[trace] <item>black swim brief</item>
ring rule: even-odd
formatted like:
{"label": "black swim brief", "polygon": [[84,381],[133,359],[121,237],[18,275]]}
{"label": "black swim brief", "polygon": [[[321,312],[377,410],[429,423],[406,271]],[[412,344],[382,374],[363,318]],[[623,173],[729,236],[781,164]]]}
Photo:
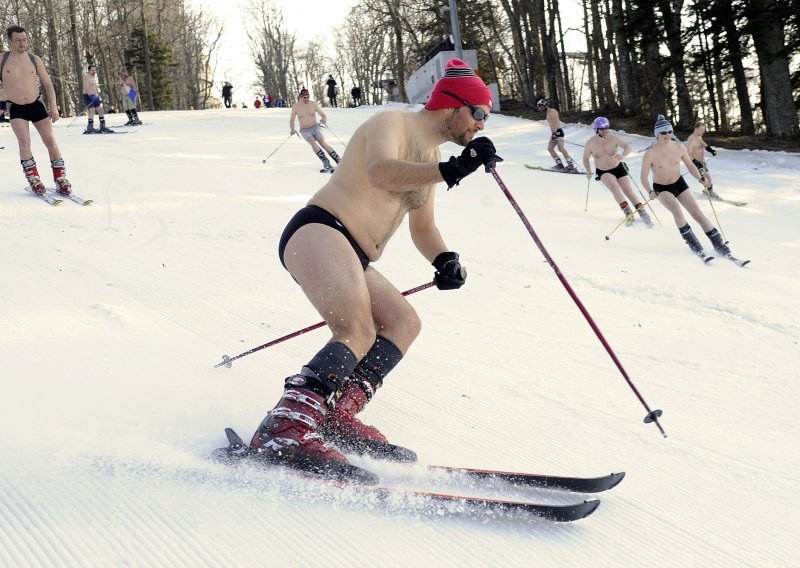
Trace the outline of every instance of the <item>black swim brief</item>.
{"label": "black swim brief", "polygon": [[676,181],[670,184],[666,185],[655,183],[653,183],[653,188],[654,192],[658,195],[660,193],[665,191],[670,193],[677,197],[684,191],[688,189],[688,185],[683,177],[679,177]]}
{"label": "black swim brief", "polygon": [[279,243],[279,258],[285,269],[284,254],[287,243],[297,230],[303,226],[308,224],[317,223],[331,227],[342,233],[351,245],[356,253],[361,263],[362,268],[366,269],[369,264],[369,259],[344,226],[337,218],[327,211],[320,207],[313,205],[308,205],[297,212],[288,223],[281,236]]}
{"label": "black swim brief", "polygon": [[617,166],[609,170],[603,170],[596,167],[596,175],[598,180],[604,173],[609,173],[613,175],[618,179],[629,175],[627,170],[621,161]]}
{"label": "black swim brief", "polygon": [[38,122],[51,116],[40,97],[36,101],[23,105],[22,105],[8,101],[10,119],[23,119],[30,122]]}

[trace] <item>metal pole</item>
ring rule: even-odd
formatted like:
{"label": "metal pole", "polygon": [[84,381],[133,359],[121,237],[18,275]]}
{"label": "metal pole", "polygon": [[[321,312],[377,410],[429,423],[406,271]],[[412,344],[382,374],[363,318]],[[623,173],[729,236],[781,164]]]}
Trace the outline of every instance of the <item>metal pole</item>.
{"label": "metal pole", "polygon": [[457,59],[463,59],[462,52],[462,46],[457,11],[455,0],[449,0],[450,21],[453,39],[455,55]]}

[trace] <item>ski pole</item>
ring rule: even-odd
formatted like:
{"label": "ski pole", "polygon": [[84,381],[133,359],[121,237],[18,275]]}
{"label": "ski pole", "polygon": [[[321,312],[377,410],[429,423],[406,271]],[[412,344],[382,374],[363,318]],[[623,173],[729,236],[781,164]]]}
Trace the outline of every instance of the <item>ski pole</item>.
{"label": "ski pole", "polygon": [[74,117],[72,121],[67,125],[67,128],[71,127],[74,122],[85,113],[86,113],[90,105],[86,105],[82,111]]}
{"label": "ski pole", "polygon": [[552,258],[535,232],[527,218],[496,171],[493,165],[489,164],[486,168],[492,175],[499,186],[520,218],[539,249],[548,263],[555,272],[558,278],[585,318],[607,352],[636,396],[647,411],[644,421],[646,423],[655,423],[662,435],[667,436],[658,420],[662,413],[661,409],[651,410],[646,402],[635,386],[600,330]]}
{"label": "ski pole", "polygon": [[[605,236],[605,240],[610,240],[610,236],[624,223],[633,218],[638,210],[633,210],[630,214],[626,214],[622,221],[619,222],[609,234]],[[644,207],[649,204],[651,200],[646,200],[643,204]]]}
{"label": "ski pole", "polygon": [[588,210],[588,206],[589,192],[592,175],[587,171],[587,188],[585,206],[585,210],[583,211],[587,212]]}
{"label": "ski pole", "polygon": [[566,142],[566,143],[581,147],[585,147],[584,145],[577,143],[576,143],[566,140],[563,141]]}
{"label": "ski pole", "polygon": [[262,163],[266,163],[268,159],[278,151],[295,133],[296,135],[296,131],[291,133],[290,133],[288,137],[268,156],[264,159],[263,158]]}
{"label": "ski pole", "polygon": [[346,145],[326,123],[320,123],[321,126],[329,130],[345,148],[346,150]]}
{"label": "ski pole", "polygon": [[[236,360],[261,350],[272,346],[303,334],[317,329],[324,326],[326,322],[322,321],[291,333],[254,348],[233,357],[223,355],[222,361],[214,366],[215,369],[223,365],[228,368],[232,368],[232,362]],[[435,281],[429,282],[402,292],[402,296],[407,296],[431,287],[435,285]]]}
{"label": "ski pole", "polygon": [[728,241],[725,235],[720,222],[717,215],[716,210],[713,204],[710,193],[707,188],[703,187],[703,192],[706,196],[708,200],[710,205],[718,227],[721,234],[727,245]]}

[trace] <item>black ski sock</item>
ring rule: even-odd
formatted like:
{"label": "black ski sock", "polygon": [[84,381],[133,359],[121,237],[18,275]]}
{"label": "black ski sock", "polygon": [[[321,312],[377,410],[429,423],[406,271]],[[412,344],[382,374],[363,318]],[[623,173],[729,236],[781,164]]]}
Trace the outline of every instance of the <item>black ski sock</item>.
{"label": "black ski sock", "polygon": [[333,151],[329,152],[330,157],[338,164],[340,161],[340,157],[337,153],[336,151]]}
{"label": "black ski sock", "polygon": [[324,153],[322,149],[320,149],[316,154],[323,164],[323,166],[327,169],[331,167],[329,160],[327,158]]}
{"label": "black ski sock", "polygon": [[289,377],[285,385],[286,389],[302,387],[322,396],[329,402],[336,400],[341,396],[341,389],[347,379],[353,371],[358,361],[354,353],[343,343],[334,341],[329,343],[319,351],[305,367],[311,371],[314,377],[308,377],[306,373],[301,374],[305,379],[303,384],[295,384],[297,377]]}
{"label": "black ski sock", "polygon": [[354,381],[366,393],[368,401],[373,396],[375,391],[381,386],[384,378],[402,359],[403,354],[395,344],[384,337],[378,336],[375,342],[363,359],[357,365],[350,376],[350,380]]}

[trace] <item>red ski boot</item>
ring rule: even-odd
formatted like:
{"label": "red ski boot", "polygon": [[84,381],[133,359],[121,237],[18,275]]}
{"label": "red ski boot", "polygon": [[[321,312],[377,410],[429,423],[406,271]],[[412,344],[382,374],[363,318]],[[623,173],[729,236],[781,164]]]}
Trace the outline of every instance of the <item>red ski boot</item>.
{"label": "red ski boot", "polygon": [[342,395],[320,431],[324,437],[341,449],[358,454],[395,461],[412,462],[418,460],[415,452],[403,447],[389,443],[386,437],[375,427],[365,424],[355,416],[361,412],[369,401],[367,394],[354,380],[350,380],[344,386]]}
{"label": "red ski boot", "polygon": [[64,196],[69,196],[72,192],[72,186],[65,176],[65,169],[63,160],[57,160],[52,162],[51,163],[52,171],[57,191]]}
{"label": "red ski boot", "polygon": [[39,176],[38,170],[34,161],[32,159],[29,161],[23,161],[23,172],[33,192],[39,195],[44,195],[46,192],[46,187],[42,182]]}
{"label": "red ski boot", "polygon": [[250,446],[260,458],[331,477],[370,483],[377,483],[377,477],[371,473],[348,463],[347,458],[325,441],[317,431],[328,412],[328,408],[322,396],[303,388],[287,388],[276,406],[263,421],[252,438]]}

